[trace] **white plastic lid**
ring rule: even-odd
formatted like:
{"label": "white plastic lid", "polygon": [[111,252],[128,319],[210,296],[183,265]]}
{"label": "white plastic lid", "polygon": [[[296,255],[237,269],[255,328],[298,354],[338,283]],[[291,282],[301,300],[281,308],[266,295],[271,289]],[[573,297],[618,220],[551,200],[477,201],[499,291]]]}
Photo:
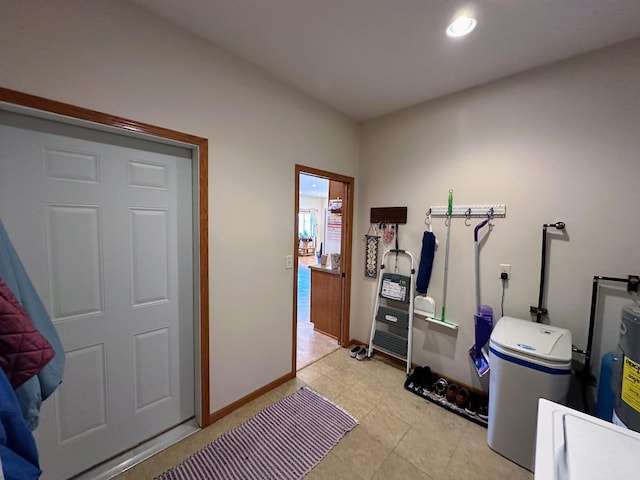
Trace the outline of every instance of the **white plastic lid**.
{"label": "white plastic lid", "polygon": [[582,480],[625,479],[636,478],[640,469],[640,459],[637,453],[640,448],[640,433],[626,429],[600,419],[541,398],[538,405],[537,428],[535,460],[535,471],[536,477],[552,480]]}
{"label": "white plastic lid", "polygon": [[572,355],[572,345],[571,332],[566,329],[510,317],[502,317],[493,329],[491,336],[491,342],[505,349],[530,357],[536,357],[547,360],[561,362],[570,362]]}

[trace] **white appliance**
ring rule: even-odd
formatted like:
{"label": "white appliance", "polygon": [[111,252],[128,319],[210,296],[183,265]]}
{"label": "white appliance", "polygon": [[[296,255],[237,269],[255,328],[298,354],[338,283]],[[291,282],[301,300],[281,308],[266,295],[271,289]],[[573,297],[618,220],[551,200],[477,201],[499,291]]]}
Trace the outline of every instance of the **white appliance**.
{"label": "white appliance", "polygon": [[569,387],[571,370],[572,344],[571,332],[565,329],[510,317],[502,317],[495,326],[490,337],[489,358],[490,366],[489,414],[487,443],[493,450],[529,470],[533,470],[538,398],[544,398],[561,403],[565,402]]}
{"label": "white appliance", "polygon": [[582,480],[627,479],[637,478],[640,471],[640,433],[626,429],[556,403],[540,398],[538,407],[535,461],[535,480]]}

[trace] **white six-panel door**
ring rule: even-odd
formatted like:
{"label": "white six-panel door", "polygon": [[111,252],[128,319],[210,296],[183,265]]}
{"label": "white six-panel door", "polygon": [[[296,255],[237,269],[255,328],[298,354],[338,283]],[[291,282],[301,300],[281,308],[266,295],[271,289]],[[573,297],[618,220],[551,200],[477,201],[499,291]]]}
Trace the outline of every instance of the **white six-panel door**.
{"label": "white six-panel door", "polygon": [[66,479],[194,416],[194,393],[191,160],[157,153],[0,124],[0,216],[59,333],[66,352],[66,367],[63,384],[43,406],[39,427],[35,433],[45,479]]}

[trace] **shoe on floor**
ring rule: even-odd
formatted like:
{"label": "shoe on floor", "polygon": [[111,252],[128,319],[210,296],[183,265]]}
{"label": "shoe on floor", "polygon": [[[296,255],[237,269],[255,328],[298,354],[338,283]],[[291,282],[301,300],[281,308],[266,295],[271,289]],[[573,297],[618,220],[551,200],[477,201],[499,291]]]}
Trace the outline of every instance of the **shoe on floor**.
{"label": "shoe on floor", "polygon": [[469,399],[469,393],[466,389],[462,387],[458,389],[455,399],[456,406],[463,409],[467,406]]}
{"label": "shoe on floor", "polygon": [[458,389],[459,389],[458,385],[454,384],[448,384],[446,391],[446,398],[449,403],[455,403],[455,401]]}
{"label": "shoe on floor", "polygon": [[435,382],[434,386],[434,390],[436,394],[440,397],[444,397],[446,393],[448,385],[448,382],[443,378],[441,378]]}
{"label": "shoe on floor", "polygon": [[414,369],[414,370],[406,379],[403,387],[414,390],[419,384],[420,372],[423,368],[419,366]]}
{"label": "shoe on floor", "polygon": [[472,415],[476,415],[478,411],[478,400],[474,394],[470,394],[468,402],[466,408],[465,406],[465,410],[468,414]]}
{"label": "shoe on floor", "polygon": [[356,359],[359,360],[364,360],[366,357],[367,359],[368,349],[365,347],[361,347],[360,351],[356,354]]}
{"label": "shoe on floor", "polygon": [[436,378],[431,371],[430,366],[426,366],[422,368],[420,376],[420,380],[419,384],[428,391],[433,391],[435,382],[436,382]]}
{"label": "shoe on floor", "polygon": [[486,420],[488,420],[488,405],[485,403],[484,403],[480,405],[478,409],[478,415],[481,419]]}
{"label": "shoe on floor", "polygon": [[350,357],[355,358],[359,352],[363,347],[359,345],[355,345],[350,351]]}

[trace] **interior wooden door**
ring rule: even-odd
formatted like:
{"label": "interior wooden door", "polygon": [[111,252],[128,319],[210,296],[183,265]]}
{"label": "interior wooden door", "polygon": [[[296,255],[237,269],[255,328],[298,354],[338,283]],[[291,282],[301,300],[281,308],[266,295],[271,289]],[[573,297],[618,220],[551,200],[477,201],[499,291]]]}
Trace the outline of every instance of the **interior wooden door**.
{"label": "interior wooden door", "polygon": [[35,433],[45,480],[71,477],[194,416],[193,296],[191,160],[171,155],[8,125],[0,125],[0,214],[20,256],[61,337],[66,352],[66,368],[62,386],[42,407],[39,427]]}

